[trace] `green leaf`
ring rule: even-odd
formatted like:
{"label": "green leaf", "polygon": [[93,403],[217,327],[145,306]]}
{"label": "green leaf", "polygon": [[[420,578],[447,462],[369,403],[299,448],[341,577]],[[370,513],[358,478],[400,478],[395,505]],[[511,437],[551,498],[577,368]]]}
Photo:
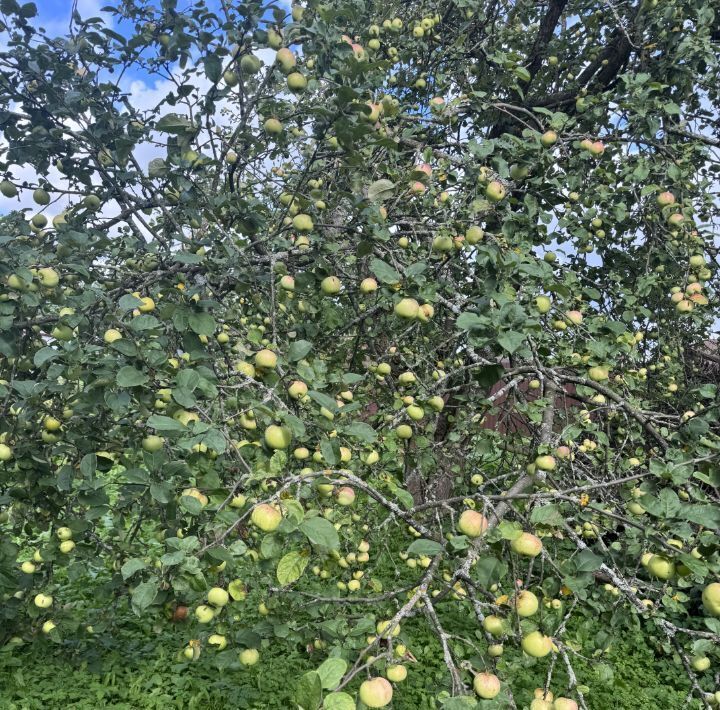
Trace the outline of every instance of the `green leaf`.
{"label": "green leaf", "polygon": [[166,504],[169,503],[171,496],[171,489],[166,483],[153,483],[150,487],[150,493],[153,499],[162,504]]}
{"label": "green leaf", "polygon": [[282,557],[278,563],[276,574],[278,581],[283,587],[291,584],[298,580],[302,575],[308,563],[308,556],[302,552],[292,551]]}
{"label": "green leaf", "polygon": [[326,463],[331,466],[336,465],[340,459],[339,452],[339,446],[336,440],[332,440],[325,438],[320,443],[320,449]]}
{"label": "green leaf", "polygon": [[443,546],[439,543],[435,541],[424,539],[417,539],[410,544],[406,552],[411,555],[420,555],[433,556],[443,551]]}
{"label": "green leaf", "polygon": [[385,262],[377,258],[373,258],[370,262],[370,269],[382,283],[391,284],[398,283],[401,279],[400,274],[391,266]]}
{"label": "green leaf", "polygon": [[179,502],[181,507],[191,515],[195,516],[199,515],[202,511],[203,506],[199,500],[192,496],[182,495]]}
{"label": "green leaf", "polygon": [[131,597],[131,602],[133,610],[138,616],[153,603],[157,595],[158,589],[158,583],[154,580],[150,580],[139,584],[133,591]]}
{"label": "green leaf", "polygon": [[190,120],[178,114],[170,113],[160,118],[155,125],[155,130],[162,132],[178,134],[195,131],[195,126]]}
{"label": "green leaf", "polygon": [[116,378],[117,384],[121,387],[133,387],[145,384],[148,380],[147,374],[131,366],[123,366],[118,372]]}
{"label": "green leaf", "polygon": [[372,183],[368,189],[368,199],[372,202],[382,201],[390,198],[394,195],[395,184],[389,180],[385,179],[381,179]]}
{"label": "green leaf", "polygon": [[332,690],[339,685],[347,669],[347,663],[344,659],[333,657],[325,660],[316,671],[321,678],[322,688],[328,690]]}
{"label": "green leaf", "polygon": [[514,353],[522,344],[525,340],[526,334],[518,331],[506,331],[498,335],[498,342],[504,350],[510,353]]}
{"label": "green leaf", "polygon": [[288,349],[288,359],[293,362],[300,360],[307,356],[312,349],[312,343],[306,340],[299,340],[292,343]]}
{"label": "green leaf", "polygon": [[85,454],[80,463],[80,470],[85,478],[92,478],[96,472],[97,466],[97,456],[95,453]]}
{"label": "green leaf", "polygon": [[524,82],[530,82],[531,78],[530,72],[526,68],[521,66],[516,66],[513,70],[515,74],[518,78]]}
{"label": "green leaf", "polygon": [[468,331],[484,327],[485,323],[485,319],[475,313],[469,312],[461,313],[456,320],[456,325],[459,329]]}
{"label": "green leaf", "polygon": [[356,705],[355,700],[349,694],[342,692],[335,692],[325,696],[323,703],[323,710],[356,710]]}
{"label": "green leaf", "polygon": [[33,362],[36,367],[41,367],[47,362],[56,358],[61,355],[60,351],[50,346],[39,349],[35,354],[33,358]]}
{"label": "green leaf", "polygon": [[318,673],[314,671],[310,671],[302,676],[299,681],[293,698],[301,710],[319,710],[322,697],[322,682]]}
{"label": "green leaf", "polygon": [[203,312],[198,312],[192,311],[188,317],[188,323],[191,329],[198,335],[212,336],[216,329],[216,324],[214,318],[209,313]]}
{"label": "green leaf", "polygon": [[598,570],[603,565],[603,558],[597,555],[588,549],[584,549],[575,556],[574,560],[575,568],[578,573],[586,573]]}
{"label": "green leaf", "polygon": [[373,443],[377,438],[377,432],[368,424],[364,422],[354,422],[342,428],[343,433],[347,435],[361,440],[366,443]]}
{"label": "green leaf", "polygon": [[207,54],[202,59],[205,69],[205,73],[209,80],[214,83],[218,82],[220,78],[222,70],[222,66],[221,59],[215,54]]}
{"label": "green leaf", "polygon": [[681,510],[682,505],[676,493],[672,489],[666,488],[661,490],[659,496],[646,495],[642,496],[639,502],[645,509],[651,515],[665,519],[676,517],[677,513]]}
{"label": "green leaf", "polygon": [[340,545],[339,536],[334,526],[327,519],[319,517],[312,517],[305,520],[300,524],[299,528],[307,537],[311,543],[331,549],[338,549]]}
{"label": "green leaf", "polygon": [[160,432],[183,432],[186,428],[183,424],[173,418],[162,415],[151,415],[147,422],[149,426]]}
{"label": "green leaf", "polygon": [[551,526],[562,525],[564,518],[557,504],[547,504],[547,505],[539,506],[534,508],[530,517],[530,522],[536,524],[541,524]]}
{"label": "green leaf", "polygon": [[442,701],[442,706],[443,710],[472,710],[479,706],[476,698],[471,696],[460,696],[458,697],[453,697]]}
{"label": "green leaf", "polygon": [[488,557],[484,558],[480,558],[475,566],[474,571],[475,576],[481,586],[486,587],[498,582],[504,578],[508,571],[507,564],[493,557]]}
{"label": "green leaf", "polygon": [[712,529],[720,528],[720,508],[716,505],[704,505],[697,504],[693,505],[683,505],[678,518]]}
{"label": "green leaf", "polygon": [[143,301],[139,298],[131,294],[127,294],[119,298],[118,305],[121,310],[132,310],[143,304]]}
{"label": "green leaf", "polygon": [[136,558],[131,558],[123,564],[120,571],[124,581],[125,581],[142,569],[146,568],[146,564],[142,559]]}
{"label": "green leaf", "polygon": [[140,332],[153,329],[159,327],[160,323],[157,318],[148,314],[144,314],[132,319],[128,327],[135,332]]}
{"label": "green leaf", "polygon": [[310,398],[322,407],[324,407],[334,413],[338,411],[337,405],[335,399],[326,394],[312,390],[309,390],[308,394]]}

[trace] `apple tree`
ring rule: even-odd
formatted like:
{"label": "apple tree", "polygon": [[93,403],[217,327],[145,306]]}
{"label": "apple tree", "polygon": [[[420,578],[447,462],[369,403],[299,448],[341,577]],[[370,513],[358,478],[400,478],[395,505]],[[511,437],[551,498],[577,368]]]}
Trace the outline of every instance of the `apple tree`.
{"label": "apple tree", "polygon": [[[53,641],[113,632],[109,606],[186,624],[187,646],[176,651],[188,664],[210,654],[223,669],[260,665],[268,644],[312,648],[305,674],[293,679],[296,706],[307,710],[403,706],[403,679],[418,672],[409,629],[422,623],[435,638],[446,672],[426,693],[445,708],[589,708],[574,659],[606,648],[615,625],[634,624],[653,648],[677,662],[678,680],[699,708],[719,703],[711,664],[720,662],[720,439],[716,326],[720,34],[712,4],[691,0],[598,4],[581,0],[505,3],[483,0],[418,3],[309,2],[304,6],[254,0],[118,2],[99,18],[74,17],[66,36],[51,36],[41,28],[33,3],[1,0],[0,98],[2,225],[0,236],[0,643]],[[534,698],[521,695],[515,681],[529,668],[541,668],[547,681]],[[83,580],[93,584],[92,599],[69,594]],[[591,638],[583,630],[599,619],[608,632]]]}

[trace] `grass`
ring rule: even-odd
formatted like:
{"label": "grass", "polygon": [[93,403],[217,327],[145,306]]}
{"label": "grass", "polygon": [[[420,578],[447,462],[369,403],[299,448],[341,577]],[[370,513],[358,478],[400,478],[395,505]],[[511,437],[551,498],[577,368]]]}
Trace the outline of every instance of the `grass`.
{"label": "grass", "polygon": [[[293,685],[303,672],[317,668],[330,650],[308,652],[304,643],[286,639],[262,642],[260,664],[247,670],[238,665],[236,651],[216,653],[207,649],[194,663],[179,660],[178,652],[188,640],[188,628],[158,619],[138,619],[120,607],[113,624],[99,622],[100,631],[91,636],[80,633],[78,639],[55,642],[43,637],[30,644],[0,648],[0,709],[5,710],[34,710],[114,708],[118,710],[195,709],[279,710],[293,708]],[[594,659],[577,656],[573,661],[580,682],[588,687],[586,695],[590,710],[646,710],[653,708],[690,710],[698,705],[686,704],[687,680],[676,662],[647,647],[638,628],[618,628],[608,652]],[[449,683],[440,647],[421,619],[414,619],[403,628],[404,639],[418,662],[410,665],[409,679],[396,690],[394,710],[405,710],[442,708],[436,694]],[[548,661],[524,660],[519,674],[516,667],[510,680],[519,707],[527,705],[534,689],[544,683]],[[569,628],[571,638],[595,638],[606,625],[595,619],[584,619]],[[557,660],[552,687],[566,688],[567,678],[560,659]],[[509,647],[498,669],[502,676],[503,667],[519,661],[518,651]],[[470,644],[457,641],[453,649],[460,655],[472,660]],[[457,610],[448,608],[444,620],[450,627]],[[278,634],[285,635],[278,619],[268,618]],[[268,624],[268,620],[247,620],[253,623]],[[474,626],[466,632],[472,638]]]}

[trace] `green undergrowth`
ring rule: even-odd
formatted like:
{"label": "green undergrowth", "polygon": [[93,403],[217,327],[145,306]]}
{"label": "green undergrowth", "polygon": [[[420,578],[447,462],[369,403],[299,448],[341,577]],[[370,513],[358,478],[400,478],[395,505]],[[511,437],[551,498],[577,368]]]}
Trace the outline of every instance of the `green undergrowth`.
{"label": "green undergrowth", "polygon": [[[328,651],[309,651],[304,645],[278,641],[262,644],[260,664],[248,670],[233,664],[218,668],[216,655],[207,650],[193,663],[178,660],[178,651],[187,641],[187,629],[161,620],[149,624],[120,609],[114,612],[116,622],[94,637],[56,643],[40,638],[35,643],[0,649],[0,709],[9,710],[114,708],[123,710],[179,708],[273,710],[293,708],[293,683],[303,672],[317,668]],[[587,686],[586,701],[590,710],[669,710],[699,707],[685,702],[689,683],[673,658],[661,656],[645,645],[639,629],[615,629],[608,650],[591,658],[578,651],[571,659],[580,684]],[[402,633],[417,663],[410,663],[409,679],[396,689],[394,710],[441,709],[437,691],[449,685],[440,647],[421,618],[408,621]],[[534,689],[544,684],[549,660],[524,659],[521,674],[515,670],[510,678],[503,674],[504,665],[518,659],[518,651],[508,644],[505,657],[499,662],[498,673],[510,683],[519,708],[528,707]],[[603,622],[596,619],[578,620],[567,629],[569,638],[593,640],[606,634]],[[561,659],[557,657],[551,687],[566,695],[568,679]],[[451,628],[462,628],[456,607],[448,604],[441,614],[441,622]],[[471,644],[453,638],[453,650],[472,661]],[[478,704],[478,708],[501,708],[503,704]],[[467,629],[467,639],[473,639],[474,627]]]}

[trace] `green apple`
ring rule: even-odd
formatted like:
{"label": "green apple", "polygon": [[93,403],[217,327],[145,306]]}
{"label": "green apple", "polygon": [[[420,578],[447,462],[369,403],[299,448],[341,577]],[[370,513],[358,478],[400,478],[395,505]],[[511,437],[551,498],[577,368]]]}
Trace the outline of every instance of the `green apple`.
{"label": "green apple", "polygon": [[38,269],[38,276],[42,286],[48,288],[55,288],[59,282],[59,274],[53,268],[46,267]]}
{"label": "green apple", "polygon": [[106,344],[110,344],[114,342],[123,338],[122,334],[119,330],[115,329],[109,329],[104,332],[103,339]]}
{"label": "green apple", "polygon": [[338,294],[342,290],[342,286],[341,282],[339,278],[335,276],[329,276],[324,278],[321,282],[321,290],[323,294],[328,295],[334,295]]}
{"label": "green apple", "polygon": [[5,462],[11,460],[13,456],[13,449],[9,446],[3,443],[4,444],[0,444],[0,462]]}
{"label": "green apple", "polygon": [[213,634],[208,637],[208,644],[216,647],[218,651],[224,650],[227,646],[227,640],[225,636],[218,634]]}
{"label": "green apple", "polygon": [[34,605],[41,609],[46,609],[53,605],[53,598],[51,595],[47,595],[40,593],[34,597]]}
{"label": "green apple", "polygon": [[571,699],[563,697],[559,697],[554,700],[553,710],[578,710],[578,706],[577,702]]}
{"label": "green apple", "polygon": [[142,439],[142,448],[147,452],[151,453],[155,453],[159,451],[163,448],[165,442],[164,438],[156,435],[149,435]]}
{"label": "green apple", "polygon": [[277,425],[269,425],[265,431],[264,436],[265,442],[270,449],[285,449],[289,447],[292,437],[290,429],[286,427]]}
{"label": "green apple", "polygon": [[570,323],[577,326],[581,324],[583,320],[582,312],[575,310],[570,310],[565,313],[565,316]]}
{"label": "green apple", "polygon": [[7,180],[0,181],[0,193],[4,196],[9,198],[16,197],[18,193],[17,189],[14,184]]}
{"label": "green apple", "polygon": [[609,376],[609,372],[607,367],[596,366],[592,367],[588,370],[588,376],[590,380],[597,382],[601,382],[607,380]]}
{"label": "green apple", "polygon": [[42,632],[45,634],[49,634],[56,628],[56,624],[51,620],[47,620],[42,626]]}
{"label": "green apple", "polygon": [[408,672],[406,667],[402,665],[398,664],[392,664],[387,666],[385,673],[386,678],[392,682],[396,683],[404,681],[407,677]]}
{"label": "green apple", "polygon": [[393,688],[389,681],[381,677],[376,677],[362,683],[359,690],[359,700],[369,708],[381,708],[385,707],[391,702],[393,695]]}
{"label": "green apple", "polygon": [[37,567],[32,561],[26,561],[21,564],[21,571],[26,574],[32,574],[36,571]]}
{"label": "green apple", "polygon": [[75,542],[71,540],[65,540],[59,544],[59,548],[60,552],[64,554],[68,554],[74,550],[75,546]]}
{"label": "green apple", "polygon": [[419,308],[419,304],[416,299],[408,298],[403,298],[394,306],[394,313],[401,318],[409,319],[413,319],[418,316]]}
{"label": "green apple", "polygon": [[294,399],[300,399],[306,395],[308,391],[308,387],[306,383],[299,380],[294,380],[288,388],[288,392],[290,396]]}
{"label": "green apple", "polygon": [[652,555],[647,562],[646,568],[651,575],[661,580],[668,580],[674,577],[676,570],[674,562],[668,558],[662,555]]}
{"label": "green apple", "polygon": [[483,699],[490,699],[494,698],[499,694],[501,686],[500,680],[496,675],[489,673],[478,673],[473,680],[473,689],[478,696]]}
{"label": "green apple", "polygon": [[256,74],[260,71],[262,64],[259,58],[252,54],[244,54],[240,60],[240,68],[244,73],[252,75]]}
{"label": "green apple", "polygon": [[531,533],[524,532],[510,543],[512,549],[515,553],[523,556],[534,557],[538,555],[542,550],[543,546],[541,540]]}
{"label": "green apple", "polygon": [[295,230],[300,233],[307,233],[312,231],[314,227],[313,221],[309,215],[301,213],[294,216],[292,222],[292,223]]}
{"label": "green apple", "polygon": [[539,603],[537,596],[529,590],[524,590],[515,596],[514,601],[515,609],[519,617],[526,618],[532,616],[538,611]]}
{"label": "green apple", "polygon": [[556,132],[552,130],[548,130],[540,136],[540,141],[543,147],[548,148],[553,146],[558,140],[558,136]]}
{"label": "green apple", "polygon": [[245,506],[247,499],[245,495],[239,494],[233,496],[229,503],[229,507],[234,508],[241,508]]}
{"label": "green apple", "polygon": [[414,421],[420,421],[424,416],[424,410],[419,405],[412,404],[406,408],[406,412],[410,418]]}
{"label": "green apple", "polygon": [[253,510],[251,517],[251,522],[262,531],[267,532],[271,532],[277,529],[282,520],[282,515],[280,511],[268,504],[258,504]]}
{"label": "green apple", "polygon": [[465,231],[465,239],[468,244],[474,245],[478,243],[483,240],[484,236],[484,230],[480,227],[476,225],[472,225]]}
{"label": "green apple", "polygon": [[209,500],[207,496],[200,491],[199,489],[195,488],[184,489],[181,493],[181,497],[189,497],[194,498],[204,507],[208,504]]}
{"label": "green apple", "polygon": [[553,471],[556,467],[556,461],[554,457],[549,455],[543,455],[536,457],[534,464],[539,470],[546,471]]}
{"label": "green apple", "polygon": [[534,631],[523,637],[521,644],[523,650],[532,657],[539,658],[547,656],[552,650],[553,643],[551,638],[543,635],[540,631]]}
{"label": "green apple", "polygon": [[227,591],[220,587],[214,587],[209,590],[207,597],[208,603],[216,607],[224,607],[229,601],[229,595]]}
{"label": "green apple", "polygon": [[535,299],[535,303],[536,309],[540,314],[544,314],[548,313],[551,309],[552,303],[549,297],[542,295],[544,296],[539,296]]}
{"label": "green apple", "polygon": [[378,282],[373,278],[369,277],[362,280],[359,287],[360,292],[365,295],[375,292],[378,288]]}
{"label": "green apple", "polygon": [[296,67],[296,58],[294,52],[287,48],[281,48],[276,52],[275,61],[277,65],[278,63],[285,74],[289,74]]}
{"label": "green apple", "polygon": [[454,244],[453,240],[450,236],[446,235],[439,235],[434,238],[432,244],[432,250],[439,253],[444,253],[452,251],[454,248]]}
{"label": "green apple", "polygon": [[231,70],[226,70],[223,75],[223,79],[225,83],[228,87],[233,87],[238,85],[239,81],[239,77],[236,72]]}
{"label": "green apple", "polygon": [[468,509],[463,511],[459,518],[457,527],[460,532],[468,537],[475,538],[484,534],[488,527],[488,521],[482,514],[474,510]]}
{"label": "green apple", "polygon": [[714,582],[706,586],[702,594],[702,600],[704,608],[709,614],[716,617],[720,617],[720,583]]}
{"label": "green apple", "polygon": [[437,395],[432,397],[427,400],[427,404],[433,411],[438,412],[442,411],[445,405],[445,402],[442,396]]}
{"label": "green apple", "polygon": [[230,595],[234,601],[242,601],[246,598],[247,594],[247,590],[245,584],[239,579],[235,579],[229,583],[228,587],[228,591]]}
{"label": "green apple", "polygon": [[691,664],[693,669],[698,672],[703,672],[709,669],[711,665],[710,659],[706,656],[696,656],[691,659]]}
{"label": "green apple", "polygon": [[485,191],[485,195],[490,202],[495,203],[500,202],[506,195],[506,189],[501,182],[495,180],[488,183]]}
{"label": "green apple", "polygon": [[354,489],[348,486],[340,488],[337,492],[337,501],[339,505],[344,506],[349,506],[353,504],[355,500],[356,496]]}
{"label": "green apple", "polygon": [[44,206],[49,204],[51,199],[49,193],[45,189],[41,188],[37,188],[33,193],[33,199],[36,204]]}
{"label": "green apple", "polygon": [[201,605],[196,608],[195,613],[196,618],[200,624],[204,624],[209,623],[214,619],[215,611],[209,606],[205,605]]}
{"label": "green apple", "polygon": [[287,80],[287,85],[290,90],[295,93],[302,93],[306,89],[307,85],[307,80],[305,76],[299,72],[293,72],[288,75]]}
{"label": "green apple", "polygon": [[262,349],[255,354],[255,365],[257,368],[268,369],[276,369],[278,359],[276,353],[268,349]]}
{"label": "green apple", "polygon": [[485,632],[495,637],[503,636],[507,630],[506,620],[496,615],[488,615],[483,620],[482,625]]}
{"label": "green apple", "polygon": [[657,198],[657,204],[662,207],[670,206],[675,203],[676,199],[673,193],[669,191],[664,191],[659,194]]}
{"label": "green apple", "polygon": [[277,135],[281,134],[283,130],[283,126],[281,122],[277,119],[271,117],[264,121],[263,127],[265,132],[271,135]]}
{"label": "green apple", "polygon": [[245,649],[239,653],[239,659],[240,663],[244,666],[252,666],[258,663],[259,659],[259,651],[253,648],[251,649]]}
{"label": "green apple", "polygon": [[59,540],[62,541],[70,540],[73,534],[71,529],[67,527],[61,527],[57,529],[56,534]]}

